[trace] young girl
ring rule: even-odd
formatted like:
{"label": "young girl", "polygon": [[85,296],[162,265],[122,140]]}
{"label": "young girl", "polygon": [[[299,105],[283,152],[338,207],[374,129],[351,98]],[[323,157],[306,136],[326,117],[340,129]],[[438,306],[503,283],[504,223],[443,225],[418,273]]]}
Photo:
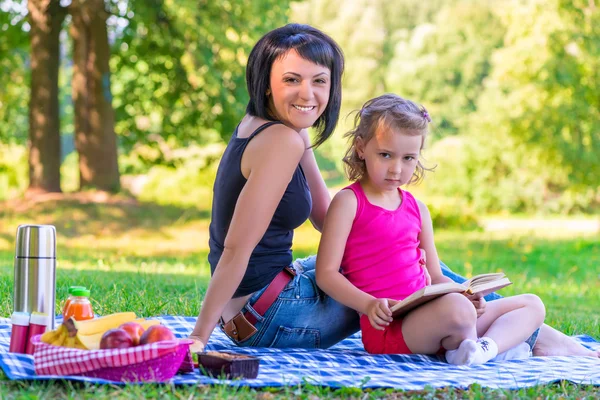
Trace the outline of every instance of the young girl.
{"label": "young girl", "polygon": [[368,352],[374,354],[433,354],[443,349],[450,364],[472,365],[483,363],[521,343],[542,325],[545,315],[544,305],[537,296],[528,294],[500,299],[485,305],[483,300],[467,297],[461,294],[448,294],[421,306],[399,319],[392,319],[390,306],[429,284],[451,281],[442,275],[434,241],[431,217],[426,206],[400,187],[422,180],[425,169],[419,160],[431,119],[424,108],[393,94],[387,94],[368,101],[356,116],[355,129],[348,133],[351,145],[344,159],[349,177],[354,183],[338,193],[328,209],[317,257],[316,276],[318,285],[333,298],[360,313],[363,345]]}

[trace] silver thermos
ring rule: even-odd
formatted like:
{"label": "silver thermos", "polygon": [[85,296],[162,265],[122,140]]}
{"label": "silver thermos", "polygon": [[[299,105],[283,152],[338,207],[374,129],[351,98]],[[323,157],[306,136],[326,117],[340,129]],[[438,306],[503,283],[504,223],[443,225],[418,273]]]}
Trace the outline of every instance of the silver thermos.
{"label": "silver thermos", "polygon": [[41,312],[50,316],[47,330],[53,330],[55,321],[56,279],[56,231],[53,225],[20,225],[17,230],[14,269],[14,312]]}

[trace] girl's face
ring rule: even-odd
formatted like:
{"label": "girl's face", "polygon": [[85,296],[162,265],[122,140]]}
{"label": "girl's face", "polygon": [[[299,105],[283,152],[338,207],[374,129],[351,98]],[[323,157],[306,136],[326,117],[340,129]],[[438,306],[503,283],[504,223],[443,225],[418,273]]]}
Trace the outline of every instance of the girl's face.
{"label": "girl's face", "polygon": [[411,179],[417,166],[419,154],[422,146],[423,138],[422,134],[416,134],[403,130],[391,130],[382,126],[376,130],[374,135],[366,144],[359,138],[356,145],[359,156],[364,159],[367,171],[365,178],[375,187],[383,191],[395,190],[399,187],[408,183]]}
{"label": "girl's face", "polygon": [[322,114],[327,106],[329,100],[331,83],[330,78],[331,74],[329,68],[321,66],[303,58],[294,50],[291,50],[273,63],[270,78],[270,88],[268,93],[271,114],[286,125],[298,131],[312,126]]}

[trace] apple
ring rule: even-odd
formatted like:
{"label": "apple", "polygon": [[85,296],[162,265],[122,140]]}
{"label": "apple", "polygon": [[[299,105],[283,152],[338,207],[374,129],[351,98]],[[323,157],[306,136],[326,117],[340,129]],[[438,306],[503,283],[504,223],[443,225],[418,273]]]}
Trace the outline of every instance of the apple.
{"label": "apple", "polygon": [[127,348],[133,346],[133,341],[128,332],[122,329],[116,328],[118,329],[111,329],[105,332],[102,336],[100,343],[100,349],[104,349]]}
{"label": "apple", "polygon": [[145,330],[143,326],[138,323],[134,322],[128,322],[119,326],[119,329],[123,329],[128,333],[132,340],[134,346],[136,346],[140,343],[140,339]]}
{"label": "apple", "polygon": [[171,330],[167,327],[163,325],[155,325],[149,327],[141,336],[140,341],[140,345],[157,342],[169,340],[176,340],[175,336]]}

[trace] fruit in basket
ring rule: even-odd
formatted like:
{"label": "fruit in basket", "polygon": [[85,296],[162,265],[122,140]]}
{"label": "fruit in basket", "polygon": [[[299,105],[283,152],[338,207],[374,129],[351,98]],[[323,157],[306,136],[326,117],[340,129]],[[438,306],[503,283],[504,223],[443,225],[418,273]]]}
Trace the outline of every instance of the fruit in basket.
{"label": "fruit in basket", "polygon": [[93,319],[79,321],[75,321],[75,326],[77,329],[79,335],[90,335],[107,332],[107,330],[119,327],[121,324],[135,320],[137,316],[132,312],[120,312]]}
{"label": "fruit in basket", "polygon": [[171,330],[167,327],[163,325],[155,325],[148,328],[141,336],[140,341],[140,345],[157,342],[169,340],[176,340],[175,336]]}
{"label": "fruit in basket", "polygon": [[[79,334],[77,335],[86,348],[92,350],[96,350],[100,349],[100,343],[102,336],[105,332],[101,332],[89,335],[85,335]],[[151,326],[160,324],[160,320],[146,320],[141,318],[130,322],[135,322],[142,326],[144,330],[149,328]]]}
{"label": "fruit in basket", "polygon": [[67,337],[68,335],[67,329],[61,324],[58,328],[54,330],[48,331],[42,334],[41,339],[40,337],[41,342],[52,345],[61,346]]}
{"label": "fruit in basket", "polygon": [[118,328],[107,330],[103,335],[100,342],[100,349],[105,349],[126,348],[131,347],[134,345],[132,340],[129,334],[125,330]]}
{"label": "fruit in basket", "polygon": [[140,342],[141,335],[144,333],[145,329],[143,326],[138,323],[132,321],[122,324],[119,328],[127,332],[131,338],[134,346],[137,346]]}

